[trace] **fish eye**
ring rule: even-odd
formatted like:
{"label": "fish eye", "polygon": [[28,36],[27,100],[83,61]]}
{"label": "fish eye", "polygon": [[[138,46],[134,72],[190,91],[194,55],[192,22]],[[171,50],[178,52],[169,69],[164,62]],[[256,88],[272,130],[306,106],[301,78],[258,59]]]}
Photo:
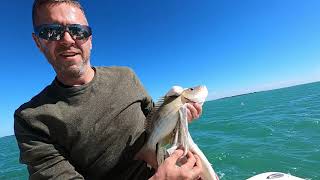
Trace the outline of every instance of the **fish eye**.
{"label": "fish eye", "polygon": [[190,88],[191,91],[195,90],[193,89],[195,88]]}

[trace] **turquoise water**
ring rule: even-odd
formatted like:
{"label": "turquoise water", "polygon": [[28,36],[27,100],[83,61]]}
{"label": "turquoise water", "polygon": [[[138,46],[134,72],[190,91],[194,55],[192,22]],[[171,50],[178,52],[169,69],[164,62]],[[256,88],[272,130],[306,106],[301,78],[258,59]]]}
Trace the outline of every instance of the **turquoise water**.
{"label": "turquoise water", "polygon": [[223,180],[230,180],[245,179],[259,173],[271,171],[278,171],[291,174],[300,177],[315,180],[320,180],[320,83],[312,83],[293,87],[239,96],[207,102],[204,107],[202,119],[190,126],[194,138],[213,164],[215,170]]}
{"label": "turquoise water", "polygon": [[[293,87],[238,96],[211,101],[205,103],[203,109],[203,114],[200,120],[195,122],[190,125],[191,133],[195,141],[200,147],[213,165],[215,170],[219,175],[222,180],[240,180],[248,178],[256,174],[271,171],[278,171],[291,174],[303,178],[315,180],[320,179],[320,83],[314,83]],[[24,166],[18,164],[18,150],[14,136],[0,138],[0,179],[27,179],[27,172]]]}
{"label": "turquoise water", "polygon": [[19,152],[15,137],[13,136],[6,136],[8,137],[4,137],[0,138],[0,180],[23,180],[28,178],[27,173],[26,167],[23,165],[19,164]]}

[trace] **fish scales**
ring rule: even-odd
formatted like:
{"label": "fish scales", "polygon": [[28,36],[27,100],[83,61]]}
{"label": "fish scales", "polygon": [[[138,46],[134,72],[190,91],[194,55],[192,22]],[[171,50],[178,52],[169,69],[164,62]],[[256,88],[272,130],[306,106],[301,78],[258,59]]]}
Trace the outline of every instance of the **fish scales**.
{"label": "fish scales", "polygon": [[[157,103],[152,111],[148,116],[146,122],[146,130],[148,133],[148,137],[147,141],[138,154],[143,157],[152,167],[156,168],[163,162],[166,157],[167,152],[173,152],[178,146],[182,146],[185,150],[184,156],[187,152],[187,149],[199,156],[203,167],[203,172],[200,177],[205,180],[217,180],[219,179],[208,160],[198,146],[194,142],[188,130],[186,103],[195,102],[203,104],[208,94],[207,88],[204,86],[198,86],[193,88],[183,89],[180,87],[174,87]],[[168,143],[170,147],[168,150]]]}

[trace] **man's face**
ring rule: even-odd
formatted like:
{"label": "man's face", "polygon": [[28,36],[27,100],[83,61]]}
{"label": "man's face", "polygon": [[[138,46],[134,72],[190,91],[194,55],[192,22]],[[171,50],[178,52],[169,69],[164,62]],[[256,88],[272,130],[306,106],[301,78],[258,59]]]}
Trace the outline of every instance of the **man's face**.
{"label": "man's face", "polygon": [[[86,40],[80,40],[82,41],[74,40],[68,32],[64,32],[64,37],[59,40],[55,41],[51,41],[43,39],[38,37],[33,34],[33,37],[36,43],[39,48],[44,54],[48,60],[55,70],[58,76],[71,77],[75,78],[81,76],[87,66],[91,67],[89,62],[91,49],[92,45],[92,41],[91,36]],[[47,5],[41,6],[38,10],[38,16],[35,22],[37,26],[45,24],[59,24],[63,25],[74,24],[88,25],[86,18],[82,11],[78,8],[70,4],[62,3],[61,4],[51,5]]]}

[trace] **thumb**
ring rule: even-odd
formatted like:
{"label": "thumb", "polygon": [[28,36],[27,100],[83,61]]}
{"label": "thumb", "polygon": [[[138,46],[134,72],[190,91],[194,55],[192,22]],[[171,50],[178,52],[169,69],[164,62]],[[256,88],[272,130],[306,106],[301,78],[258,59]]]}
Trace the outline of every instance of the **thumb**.
{"label": "thumb", "polygon": [[172,161],[176,162],[183,154],[183,150],[179,149],[177,149],[177,151],[176,149],[170,157],[169,157]]}

